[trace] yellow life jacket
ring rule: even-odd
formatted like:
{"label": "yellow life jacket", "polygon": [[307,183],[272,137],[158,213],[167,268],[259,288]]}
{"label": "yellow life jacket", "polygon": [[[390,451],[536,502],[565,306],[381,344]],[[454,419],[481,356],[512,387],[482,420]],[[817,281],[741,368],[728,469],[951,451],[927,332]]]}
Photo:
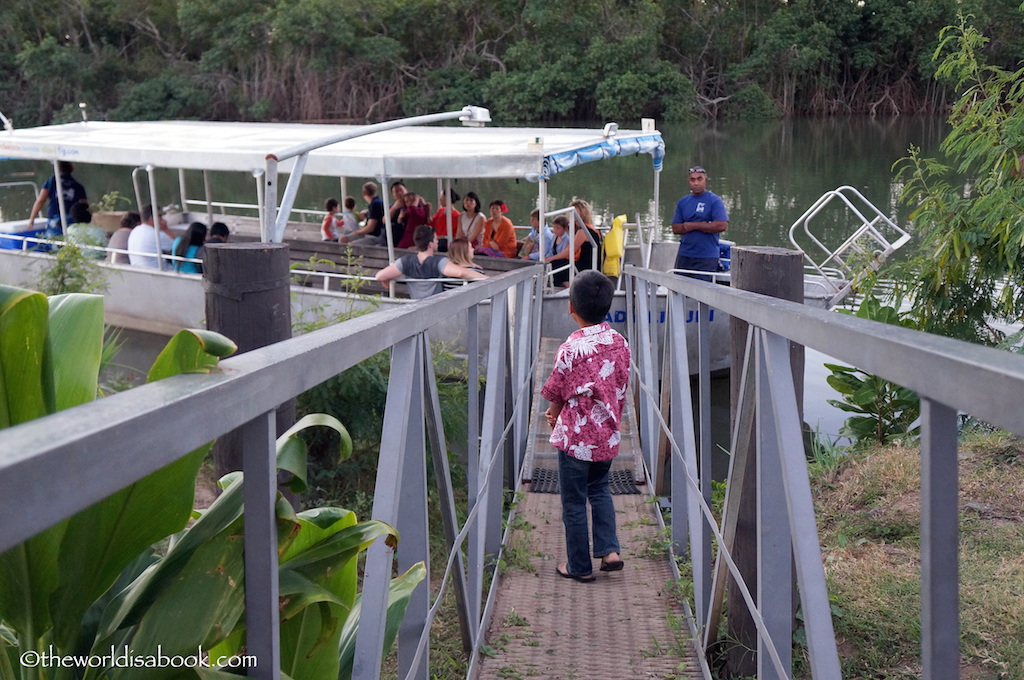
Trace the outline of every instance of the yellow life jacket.
{"label": "yellow life jacket", "polygon": [[624,254],[624,226],[627,216],[623,214],[615,217],[611,228],[604,237],[604,260],[602,268],[603,273],[610,277],[616,277],[620,275],[621,269],[621,260]]}

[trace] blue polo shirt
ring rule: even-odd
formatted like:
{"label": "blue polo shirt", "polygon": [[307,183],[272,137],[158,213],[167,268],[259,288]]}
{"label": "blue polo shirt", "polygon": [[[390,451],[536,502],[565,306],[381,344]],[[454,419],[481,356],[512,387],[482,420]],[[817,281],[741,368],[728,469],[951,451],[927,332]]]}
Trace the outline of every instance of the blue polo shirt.
{"label": "blue polo shirt", "polygon": [[[721,198],[710,191],[706,191],[699,195],[687,194],[679,200],[671,223],[728,221],[727,211]],[[678,255],[703,258],[719,258],[719,234],[713,234],[700,231],[692,231],[680,235]]]}

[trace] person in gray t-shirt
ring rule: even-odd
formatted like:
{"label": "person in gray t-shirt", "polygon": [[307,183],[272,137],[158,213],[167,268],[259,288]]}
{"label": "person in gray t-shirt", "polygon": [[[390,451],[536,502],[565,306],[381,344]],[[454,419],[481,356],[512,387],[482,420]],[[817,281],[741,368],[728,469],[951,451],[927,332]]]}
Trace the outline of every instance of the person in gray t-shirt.
{"label": "person in gray t-shirt", "polygon": [[[414,233],[414,242],[418,252],[415,254],[405,255],[378,272],[375,277],[378,282],[385,283],[400,277],[407,279],[436,279],[444,277],[466,279],[474,279],[487,278],[486,275],[472,269],[454,264],[448,257],[435,254],[438,244],[438,239],[432,225],[419,225]],[[421,299],[442,291],[442,281],[422,281],[406,280],[412,298]]]}

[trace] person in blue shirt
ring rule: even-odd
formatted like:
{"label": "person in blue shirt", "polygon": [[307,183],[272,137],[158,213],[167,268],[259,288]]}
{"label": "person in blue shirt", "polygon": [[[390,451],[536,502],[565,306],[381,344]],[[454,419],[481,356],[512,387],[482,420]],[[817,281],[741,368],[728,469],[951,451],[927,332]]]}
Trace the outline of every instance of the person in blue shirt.
{"label": "person in blue shirt", "polygon": [[46,213],[47,221],[46,236],[50,238],[61,235],[63,231],[60,213],[59,200],[57,194],[59,181],[60,191],[63,195],[66,215],[70,215],[73,206],[80,203],[88,206],[88,201],[84,187],[71,175],[74,170],[73,163],[66,161],[59,161],[58,166],[60,177],[51,177],[44,184],[38,195],[30,213],[28,224],[28,230],[33,230],[35,218],[40,214],[43,204],[49,201]]}
{"label": "person in blue shirt", "polygon": [[[713,272],[719,271],[719,236],[728,226],[728,216],[722,199],[706,189],[707,181],[707,174],[703,166],[690,167],[688,179],[691,194],[682,197],[678,203],[671,223],[672,233],[680,235],[680,243],[674,267],[678,269]],[[703,280],[711,281],[712,277],[695,274],[684,274]]]}

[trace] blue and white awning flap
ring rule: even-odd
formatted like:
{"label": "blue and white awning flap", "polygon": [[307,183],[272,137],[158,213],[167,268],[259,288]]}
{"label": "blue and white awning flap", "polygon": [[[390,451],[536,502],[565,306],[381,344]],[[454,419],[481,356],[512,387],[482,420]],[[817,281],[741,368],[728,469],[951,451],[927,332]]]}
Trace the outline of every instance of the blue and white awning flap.
{"label": "blue and white awning flap", "polygon": [[665,152],[665,144],[660,134],[626,137],[620,139],[610,138],[593,145],[547,156],[543,162],[543,169],[540,178],[546,180],[558,173],[585,163],[617,156],[644,153],[651,154],[655,171],[661,171]]}

